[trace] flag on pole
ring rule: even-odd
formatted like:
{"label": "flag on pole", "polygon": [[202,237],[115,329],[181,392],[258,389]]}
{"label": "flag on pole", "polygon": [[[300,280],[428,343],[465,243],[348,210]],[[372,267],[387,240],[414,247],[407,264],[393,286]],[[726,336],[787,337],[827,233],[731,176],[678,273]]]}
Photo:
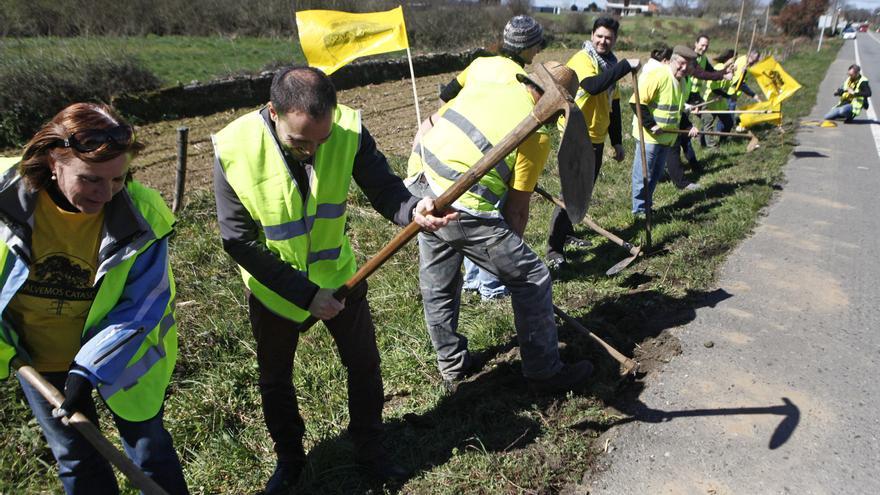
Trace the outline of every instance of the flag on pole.
{"label": "flag on pole", "polygon": [[408,44],[402,6],[388,11],[368,13],[353,13],[325,10],[310,10],[297,12],[296,21],[302,49],[310,66],[318,68],[329,75],[359,57],[408,49]]}
{"label": "flag on pole", "polygon": [[801,85],[782,68],[782,67],[772,56],[768,56],[748,69],[755,78],[767,100],[774,101],[778,104],[791,96],[802,87]]}
{"label": "flag on pole", "polygon": [[748,128],[760,123],[770,123],[778,125],[782,123],[781,107],[779,102],[772,99],[771,100],[756,102],[742,107],[741,110],[745,110],[766,111],[770,109],[771,113],[744,113],[739,115],[739,125],[745,128]]}

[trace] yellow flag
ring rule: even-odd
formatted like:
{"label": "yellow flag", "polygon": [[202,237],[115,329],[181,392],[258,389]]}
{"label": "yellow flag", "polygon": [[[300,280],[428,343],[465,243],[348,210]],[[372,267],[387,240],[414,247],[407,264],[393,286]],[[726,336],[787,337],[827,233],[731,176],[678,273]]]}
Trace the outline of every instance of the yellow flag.
{"label": "yellow flag", "polygon": [[752,114],[744,113],[739,115],[739,125],[745,128],[761,123],[768,123],[780,125],[782,121],[781,108],[780,103],[773,99],[768,99],[770,100],[757,102],[742,107],[741,110],[768,110],[772,113],[756,113]]}
{"label": "yellow flag", "polygon": [[357,58],[377,54],[406,49],[408,45],[402,7],[398,7],[389,11],[369,13],[353,13],[325,10],[310,10],[297,12],[296,19],[301,46],[310,66],[321,69],[328,75]]}
{"label": "yellow flag", "polygon": [[767,100],[771,100],[780,103],[791,96],[802,87],[801,85],[785,71],[782,67],[772,56],[769,56],[749,68],[749,72],[753,75],[765,96]]}

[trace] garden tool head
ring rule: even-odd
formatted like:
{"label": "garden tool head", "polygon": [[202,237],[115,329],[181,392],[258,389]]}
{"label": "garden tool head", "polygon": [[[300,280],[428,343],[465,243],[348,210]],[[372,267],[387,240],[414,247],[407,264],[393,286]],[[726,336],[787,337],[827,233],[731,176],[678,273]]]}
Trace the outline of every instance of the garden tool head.
{"label": "garden tool head", "polygon": [[566,213],[573,224],[579,223],[584,217],[587,211],[593,188],[595,161],[592,145],[588,137],[587,126],[583,116],[573,99],[578,87],[577,74],[570,68],[557,62],[547,62],[537,66],[535,72],[525,78],[543,90],[544,94],[535,107],[535,116],[545,123],[555,122],[552,114],[546,117],[539,114],[539,107],[551,92],[559,97],[565,98],[567,104],[564,109],[565,124],[557,157],[562,194],[565,199]]}

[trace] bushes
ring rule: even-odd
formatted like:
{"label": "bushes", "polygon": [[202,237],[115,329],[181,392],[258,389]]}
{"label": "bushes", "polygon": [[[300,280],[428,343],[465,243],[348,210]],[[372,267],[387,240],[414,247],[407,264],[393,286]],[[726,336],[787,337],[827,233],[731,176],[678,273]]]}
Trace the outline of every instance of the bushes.
{"label": "bushes", "polygon": [[35,132],[37,128],[68,104],[79,101],[100,101],[109,102],[111,95],[125,91],[137,91],[156,88],[160,83],[159,79],[143,67],[139,60],[130,55],[106,52],[92,55],[67,51],[61,54],[45,53],[39,57],[19,58],[5,55],[0,58],[0,146],[21,145]]}

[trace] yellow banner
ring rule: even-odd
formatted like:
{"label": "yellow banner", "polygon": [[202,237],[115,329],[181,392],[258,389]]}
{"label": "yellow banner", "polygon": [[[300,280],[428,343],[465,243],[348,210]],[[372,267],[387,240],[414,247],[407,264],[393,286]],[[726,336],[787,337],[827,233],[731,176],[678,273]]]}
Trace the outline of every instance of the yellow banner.
{"label": "yellow banner", "polygon": [[759,111],[770,110],[772,113],[739,114],[739,125],[745,128],[748,128],[760,123],[769,123],[779,125],[782,123],[781,107],[779,101],[770,100],[753,103],[737,109],[740,110],[754,110]]}
{"label": "yellow banner", "polygon": [[389,11],[369,13],[352,13],[324,10],[309,10],[296,12],[296,20],[301,46],[309,65],[320,69],[329,75],[341,67],[360,57],[406,49],[408,45],[402,7],[398,7]]}
{"label": "yellow banner", "polygon": [[772,56],[768,56],[748,69],[755,78],[767,100],[771,100],[780,103],[791,96],[802,87],[795,79],[790,76]]}

